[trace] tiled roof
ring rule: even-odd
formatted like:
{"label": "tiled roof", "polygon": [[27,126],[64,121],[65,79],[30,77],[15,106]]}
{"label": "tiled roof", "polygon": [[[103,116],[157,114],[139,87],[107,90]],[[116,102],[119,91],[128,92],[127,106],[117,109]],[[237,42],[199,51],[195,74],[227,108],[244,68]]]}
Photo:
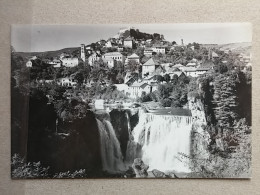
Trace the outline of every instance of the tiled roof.
{"label": "tiled roof", "polygon": [[139,58],[139,56],[137,54],[133,53],[132,55],[128,56],[128,58]]}
{"label": "tiled roof", "polygon": [[195,72],[196,70],[196,68],[194,67],[185,67],[184,70],[186,72]]}
{"label": "tiled roof", "polygon": [[128,37],[123,40],[125,41],[132,41],[132,39],[129,35]]}
{"label": "tiled roof", "polygon": [[155,59],[151,58],[148,60],[148,61],[143,64],[143,66],[150,66],[159,65],[159,63],[153,60]]}
{"label": "tiled roof", "polygon": [[110,53],[105,53],[104,56],[116,56],[121,55],[121,56],[123,55],[119,52],[108,52]]}
{"label": "tiled roof", "polygon": [[185,66],[181,64],[177,64],[172,67],[177,68],[183,67]]}
{"label": "tiled roof", "polygon": [[207,67],[201,67],[197,68],[197,71],[207,71],[211,68]]}

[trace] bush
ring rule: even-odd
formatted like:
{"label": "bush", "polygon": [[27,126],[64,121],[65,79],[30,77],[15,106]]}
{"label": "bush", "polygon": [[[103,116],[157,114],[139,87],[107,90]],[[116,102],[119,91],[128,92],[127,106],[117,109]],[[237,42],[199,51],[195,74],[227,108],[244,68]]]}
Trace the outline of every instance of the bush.
{"label": "bush", "polygon": [[81,169],[79,170],[77,172],[77,170],[74,172],[69,172],[71,171],[57,173],[52,177],[55,178],[82,178],[86,177],[86,173],[85,169]]}
{"label": "bush", "polygon": [[48,171],[49,167],[45,168],[46,167],[42,167],[40,162],[35,162],[29,163],[31,162],[26,163],[24,159],[17,154],[15,154],[12,156],[11,163],[11,174],[12,178],[44,178],[48,177]]}

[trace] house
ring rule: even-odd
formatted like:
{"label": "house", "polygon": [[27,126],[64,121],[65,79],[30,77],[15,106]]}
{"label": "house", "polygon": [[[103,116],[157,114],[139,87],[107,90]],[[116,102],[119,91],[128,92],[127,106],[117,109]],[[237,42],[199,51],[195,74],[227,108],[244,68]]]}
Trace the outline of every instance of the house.
{"label": "house", "polygon": [[184,73],[185,72],[179,71],[174,71],[170,73],[167,74],[169,74],[171,79],[173,79],[175,74],[176,75],[178,76],[178,79],[183,73],[185,75],[186,78],[186,75]]}
{"label": "house", "polygon": [[99,60],[100,58],[100,54],[99,54],[96,52],[95,52],[89,56],[88,61],[89,65],[92,66],[93,66],[94,62]]}
{"label": "house", "polygon": [[133,41],[131,37],[129,36],[126,38],[125,38],[123,42],[124,46],[124,47],[129,48],[133,48]]}
{"label": "house", "polygon": [[123,63],[124,63],[124,59],[125,60],[123,55],[119,52],[110,52],[105,54],[101,57],[104,59],[111,58],[116,61],[119,62],[119,61]]}
{"label": "house", "polygon": [[151,43],[152,39],[148,39],[147,38],[146,43]]}
{"label": "house", "polygon": [[56,68],[60,68],[62,63],[61,60],[55,59],[51,62],[53,62],[53,67]]}
{"label": "house", "polygon": [[61,60],[63,66],[68,67],[73,67],[78,66],[79,62],[79,59],[74,57],[63,57]]}
{"label": "house", "polygon": [[143,93],[148,94],[152,91],[152,89],[150,85],[146,83],[141,82],[141,83],[136,82],[134,83],[130,86],[128,91],[127,94],[128,95],[132,98],[136,98],[141,97],[141,96]]}
{"label": "house", "polygon": [[124,49],[123,45],[119,44],[121,45],[118,45],[117,51],[120,52],[122,52]]}
{"label": "house", "polygon": [[52,60],[44,60],[44,61],[46,64],[51,65],[55,68],[60,68],[61,66],[61,62],[62,64],[61,60],[57,59],[53,59],[55,60],[50,61]]}
{"label": "house", "polygon": [[165,46],[159,45],[154,45],[152,48],[153,52],[156,52],[158,55],[160,53],[165,54],[166,53],[165,50]]}
{"label": "house", "polygon": [[172,68],[172,63],[162,63],[161,65],[163,69],[167,72],[168,71]]}
{"label": "house", "polygon": [[144,82],[150,85],[159,83],[157,81],[156,75],[151,75],[146,77],[143,79],[143,83]]}
{"label": "house", "polygon": [[107,41],[105,45],[105,47],[110,48],[112,47],[112,42],[111,41]]}
{"label": "house", "polygon": [[126,84],[113,84],[116,86],[117,90],[124,93],[125,94],[127,94],[125,93],[129,91],[129,86]]}
{"label": "house", "polygon": [[208,67],[198,67],[196,70],[197,76],[203,75],[204,74],[209,70],[211,69]]}
{"label": "house", "polygon": [[190,62],[185,66],[188,67],[197,67],[197,63],[195,62]]}
{"label": "house", "polygon": [[213,59],[219,58],[219,55],[215,52],[213,50],[211,54],[212,58]]}
{"label": "house", "polygon": [[175,68],[177,68],[182,71],[184,71],[182,70],[186,67],[184,65],[180,64],[176,64],[172,66]]}
{"label": "house", "polygon": [[107,57],[102,59],[105,64],[108,64],[106,65],[110,68],[113,68],[114,66],[114,59],[111,58],[111,57]]}
{"label": "house", "polygon": [[153,52],[153,49],[149,48],[145,48],[144,51],[144,55],[147,56],[152,56]]}
{"label": "house", "polygon": [[127,57],[125,63],[125,64],[129,64],[127,63],[131,60],[132,61],[134,61],[138,64],[140,64],[140,59],[138,55],[134,53],[133,54]]}
{"label": "house", "polygon": [[31,68],[32,66],[32,61],[30,60],[29,59],[26,63],[26,67]]}
{"label": "house", "polygon": [[195,67],[185,67],[184,70],[183,70],[186,76],[197,77],[196,67],[195,69]]}
{"label": "house", "polygon": [[142,65],[142,76],[144,77],[145,74],[151,75],[155,72],[156,68],[157,68],[161,65],[152,58],[150,58],[147,62]]}
{"label": "house", "polygon": [[58,82],[58,84],[60,84],[62,86],[71,87],[75,87],[77,84],[76,80],[72,77],[74,76],[69,76],[71,77],[60,78]]}

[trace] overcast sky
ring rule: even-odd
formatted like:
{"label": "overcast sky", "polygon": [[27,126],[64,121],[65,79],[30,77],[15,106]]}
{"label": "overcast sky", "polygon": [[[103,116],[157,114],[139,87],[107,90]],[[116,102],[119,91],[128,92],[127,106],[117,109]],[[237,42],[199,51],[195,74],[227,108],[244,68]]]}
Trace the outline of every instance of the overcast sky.
{"label": "overcast sky", "polygon": [[121,28],[132,27],[138,28],[142,32],[163,34],[166,40],[171,41],[175,41],[180,44],[182,38],[185,44],[192,42],[215,44],[219,44],[243,42],[252,42],[252,27],[250,23],[197,23],[190,24],[186,23],[184,24],[130,24],[96,25],[13,25],[11,35],[11,44],[15,49],[17,51],[30,52],[47,51],[56,50],[69,47],[79,47],[81,43],[88,44],[98,41],[101,39],[107,39],[116,35]]}

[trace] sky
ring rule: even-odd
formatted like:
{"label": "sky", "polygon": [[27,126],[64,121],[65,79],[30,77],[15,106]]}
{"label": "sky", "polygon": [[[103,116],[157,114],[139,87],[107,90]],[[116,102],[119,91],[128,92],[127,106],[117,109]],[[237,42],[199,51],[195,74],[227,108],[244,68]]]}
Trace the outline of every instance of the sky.
{"label": "sky", "polygon": [[69,47],[79,47],[81,43],[88,44],[104,39],[107,40],[108,38],[116,35],[121,28],[132,27],[139,29],[139,31],[153,34],[154,33],[163,34],[165,39],[169,41],[176,41],[179,45],[182,39],[184,40],[184,44],[195,42],[203,44],[221,44],[245,42],[252,42],[252,27],[250,23],[180,23],[178,24],[133,24],[91,25],[12,25],[11,34],[11,44],[17,52],[37,52],[58,50]]}

